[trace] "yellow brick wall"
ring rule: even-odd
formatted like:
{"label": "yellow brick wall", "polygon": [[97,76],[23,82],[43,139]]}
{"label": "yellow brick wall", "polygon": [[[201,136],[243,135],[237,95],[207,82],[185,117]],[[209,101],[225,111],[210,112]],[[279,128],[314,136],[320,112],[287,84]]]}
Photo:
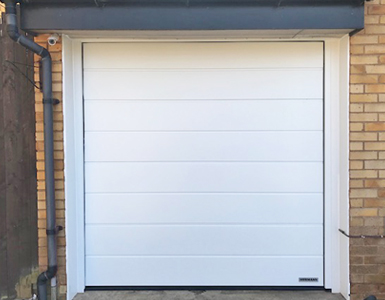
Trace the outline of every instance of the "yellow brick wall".
{"label": "yellow brick wall", "polygon": [[[384,228],[385,210],[385,0],[376,0],[366,3],[365,30],[351,38],[350,107],[350,233],[356,235],[380,235],[385,234]],[[381,300],[385,300],[385,240],[364,239],[352,239],[350,244],[351,300],[361,300],[369,294],[374,294]]]}
{"label": "yellow brick wall", "polygon": [[[57,224],[64,227],[65,223],[64,181],[64,174],[63,131],[62,94],[62,46],[60,41],[54,46],[49,46],[47,42],[47,35],[41,35],[34,39],[38,43],[50,51],[53,63],[53,97],[60,100],[60,104],[54,106],[54,144],[56,203],[56,212]],[[41,271],[44,271],[47,267],[46,226],[45,184],[44,161],[44,134],[42,94],[39,89],[35,89],[36,131],[36,142],[38,193],[38,226],[39,248],[39,266]],[[58,234],[58,276],[59,292],[64,298],[66,290],[66,268],[65,245],[65,229]],[[38,68],[36,68],[35,79],[38,86],[40,83]],[[40,56],[35,55],[35,66],[39,67]]]}

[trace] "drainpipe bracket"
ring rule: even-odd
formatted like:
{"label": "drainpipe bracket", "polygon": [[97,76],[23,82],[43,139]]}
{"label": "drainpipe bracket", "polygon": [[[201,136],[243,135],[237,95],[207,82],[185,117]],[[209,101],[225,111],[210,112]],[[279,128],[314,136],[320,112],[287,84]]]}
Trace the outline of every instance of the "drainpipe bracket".
{"label": "drainpipe bracket", "polygon": [[49,104],[56,105],[60,103],[60,100],[56,99],[43,99],[43,104]]}
{"label": "drainpipe bracket", "polygon": [[48,230],[47,228],[46,233],[48,235],[56,235],[58,232],[63,230],[63,226],[58,226],[54,229],[52,229]]}

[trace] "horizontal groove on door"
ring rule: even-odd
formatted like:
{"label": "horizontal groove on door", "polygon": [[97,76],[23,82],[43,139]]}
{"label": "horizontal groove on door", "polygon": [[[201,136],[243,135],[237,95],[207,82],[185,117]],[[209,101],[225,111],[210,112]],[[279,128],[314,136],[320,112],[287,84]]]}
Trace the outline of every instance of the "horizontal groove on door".
{"label": "horizontal groove on door", "polygon": [[[247,42],[215,43],[166,43],[159,42],[149,47],[147,43],[100,43],[84,44],[84,50],[86,54],[84,57],[84,69],[103,68],[171,68],[234,68],[267,67],[290,68],[323,67],[323,58],[320,54],[323,50],[323,42],[317,42],[310,43],[304,42],[289,43]],[[266,59],[266,54],[270,55],[270,59]],[[284,46],[285,55],[281,54]],[[162,59],[158,58],[161,52]]]}
{"label": "horizontal groove on door", "polygon": [[[179,163],[111,163],[86,163],[85,172],[86,179],[85,192],[98,192],[102,193],[115,192],[273,192],[323,192],[323,162],[315,162],[300,163],[294,162],[276,163]],[[110,174],[106,178],[103,174]]]}
{"label": "horizontal groove on door", "polygon": [[293,100],[289,101],[244,101],[237,103],[237,101],[187,101],[179,102],[175,101],[161,102],[126,102],[112,101],[94,101],[85,103],[85,131],[154,131],[176,130],[181,131],[220,131],[267,130],[271,131],[280,130],[296,131],[305,130],[319,131],[323,130],[322,109],[322,101]]}
{"label": "horizontal groove on door", "polygon": [[316,131],[300,132],[296,131],[286,132],[282,131],[278,132],[266,131],[263,132],[156,132],[85,132],[85,162],[171,162],[175,161],[180,162],[201,162],[205,161],[210,162],[238,162],[242,161],[259,162],[283,162],[287,161],[306,162],[323,161],[322,147],[323,143],[323,131]]}

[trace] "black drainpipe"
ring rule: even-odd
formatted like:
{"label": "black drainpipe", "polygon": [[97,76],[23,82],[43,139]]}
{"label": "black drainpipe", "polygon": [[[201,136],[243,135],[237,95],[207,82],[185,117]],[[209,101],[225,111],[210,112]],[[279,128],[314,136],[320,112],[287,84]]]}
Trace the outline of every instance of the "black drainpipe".
{"label": "black drainpipe", "polygon": [[47,239],[48,255],[48,269],[39,275],[37,280],[38,298],[41,300],[47,300],[47,282],[56,276],[57,270],[57,251],[56,234],[63,227],[56,227],[55,204],[54,160],[53,149],[53,105],[58,101],[53,99],[52,90],[52,62],[50,54],[47,49],[42,47],[33,41],[20,34],[17,26],[16,1],[12,0],[0,0],[5,3],[6,11],[6,17],[7,31],[11,39],[32,51],[41,57],[42,79],[41,79],[43,95],[44,117],[44,140],[45,162],[45,181],[46,203]]}

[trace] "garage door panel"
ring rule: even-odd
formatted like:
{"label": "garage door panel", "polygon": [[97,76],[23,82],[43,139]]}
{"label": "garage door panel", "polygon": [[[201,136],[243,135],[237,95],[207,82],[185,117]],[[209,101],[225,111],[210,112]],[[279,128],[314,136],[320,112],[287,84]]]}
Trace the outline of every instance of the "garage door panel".
{"label": "garage door panel", "polygon": [[[323,105],[323,42],[203,43],[88,43],[84,45],[84,133],[86,286],[323,286],[324,219]],[[301,282],[299,278],[315,279]]]}
{"label": "garage door panel", "polygon": [[323,166],[322,162],[314,163],[151,163],[93,163],[87,162],[85,166],[86,186],[86,193],[161,192],[241,192],[276,192],[287,193],[303,192],[308,193],[323,191]]}
{"label": "garage door panel", "polygon": [[[107,286],[126,285],[128,281],[133,286],[323,286],[323,257],[276,257],[271,257],[86,257],[86,264],[90,267],[87,269],[86,286]],[[318,282],[299,282],[299,278],[318,278]],[[292,276],[286,276],[289,269]]]}
{"label": "garage door panel", "polygon": [[[167,100],[200,99],[269,99],[322,98],[323,92],[322,84],[323,74],[322,68],[316,69],[263,69],[255,70],[251,69],[239,70],[201,70],[197,71],[187,70],[182,71],[172,70],[159,71],[147,70],[140,70],[132,71],[100,69],[96,70],[85,70],[85,82],[84,97],[89,100],[108,99],[133,99],[163,99]],[[106,85],[110,88],[100,88]]]}
{"label": "garage door panel", "polygon": [[[291,223],[300,224],[321,224],[323,220],[323,193],[304,194],[184,194],[86,194],[86,224],[196,224],[200,223],[209,224],[287,224]],[[299,213],[299,211],[306,211],[306,213]]]}
{"label": "garage door panel", "polygon": [[322,99],[312,101],[304,100],[281,100],[271,101],[267,100],[253,101],[115,101],[85,101],[86,131],[217,131],[264,130],[322,130],[323,126],[322,114],[323,108]]}
{"label": "garage door panel", "polygon": [[[199,43],[157,43],[155,47],[146,47],[146,44],[140,43],[88,43],[84,44],[84,49],[87,54],[84,59],[84,69],[107,68],[130,69],[149,68],[187,68],[250,68],[263,67],[268,68],[279,67],[296,68],[323,67],[323,60],[319,53],[323,51],[323,43],[309,43],[305,42],[285,43],[285,55],[282,55],[282,43],[261,43],[232,43],[223,48],[223,43],[207,43],[203,45]],[[270,59],[266,59],[266,53],[269,53]],[[192,50],[195,55],[190,55]],[[286,58],[290,55],[290,59]]]}
{"label": "garage door panel", "polygon": [[[107,256],[144,256],[149,255],[153,256],[170,255],[207,255],[209,252],[211,256],[226,255],[270,255],[282,256],[289,255],[301,256],[312,255],[323,255],[322,240],[317,240],[310,243],[303,242],[313,240],[313,236],[322,235],[323,229],[322,224],[314,225],[265,225],[261,226],[255,225],[209,225],[202,224],[200,225],[93,225],[86,225],[86,255]],[[298,248],[298,243],[302,244],[302,248]]]}
{"label": "garage door panel", "polygon": [[323,131],[306,131],[296,132],[280,131],[274,132],[269,131],[265,132],[85,132],[85,161],[95,162],[154,161],[323,161],[322,149],[323,139]]}

